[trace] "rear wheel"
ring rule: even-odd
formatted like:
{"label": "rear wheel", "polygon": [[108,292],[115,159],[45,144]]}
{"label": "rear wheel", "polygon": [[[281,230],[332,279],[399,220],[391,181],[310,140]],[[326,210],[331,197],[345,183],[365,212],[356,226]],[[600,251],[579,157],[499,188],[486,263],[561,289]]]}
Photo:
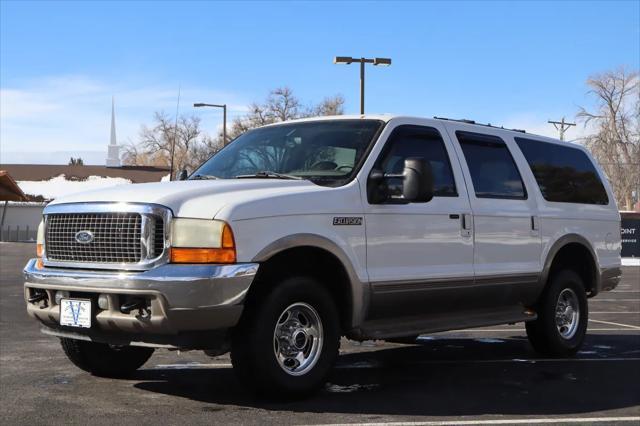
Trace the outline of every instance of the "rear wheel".
{"label": "rear wheel", "polygon": [[339,345],[340,332],[338,312],[330,295],[326,289],[313,279],[308,277],[293,277],[282,281],[273,290],[258,301],[247,307],[247,311],[241,322],[234,331],[231,353],[234,370],[245,386],[260,394],[272,396],[302,397],[322,386],[337,356]]}
{"label": "rear wheel", "polygon": [[550,285],[543,295],[537,307],[538,316],[537,320],[526,323],[527,336],[534,349],[541,354],[549,356],[567,356],[575,354],[580,348],[584,340],[586,333],[588,321],[588,303],[582,279],[578,274],[571,270],[561,270],[552,276]]}
{"label": "rear wheel", "polygon": [[125,377],[130,375],[139,368],[150,358],[154,351],[153,348],[126,346],[119,347],[101,343],[65,338],[61,338],[61,345],[66,355],[71,362],[81,369],[97,376],[108,377]]}

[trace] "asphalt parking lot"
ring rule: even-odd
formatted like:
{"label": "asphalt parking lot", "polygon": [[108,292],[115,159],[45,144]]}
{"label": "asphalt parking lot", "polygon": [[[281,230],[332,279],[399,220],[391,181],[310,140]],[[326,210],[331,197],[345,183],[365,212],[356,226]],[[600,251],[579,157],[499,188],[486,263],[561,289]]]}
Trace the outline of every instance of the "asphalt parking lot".
{"label": "asphalt parking lot", "polygon": [[244,392],[234,377],[228,356],[210,358],[199,352],[157,351],[147,364],[130,380],[113,380],[94,377],[75,368],[64,356],[57,339],[40,334],[38,325],[26,315],[23,298],[21,269],[36,249],[32,244],[0,243],[0,424],[165,424],[267,424],[405,423],[428,424],[546,423],[551,422],[613,424],[623,422],[640,422],[640,267],[624,267],[624,280],[616,290],[590,300],[590,324],[585,346],[575,359],[546,359],[538,357],[528,344],[522,324],[435,334],[421,337],[418,345],[404,345],[375,342],[355,343],[344,340],[339,361],[325,389],[311,399],[287,403],[266,402],[254,399]]}

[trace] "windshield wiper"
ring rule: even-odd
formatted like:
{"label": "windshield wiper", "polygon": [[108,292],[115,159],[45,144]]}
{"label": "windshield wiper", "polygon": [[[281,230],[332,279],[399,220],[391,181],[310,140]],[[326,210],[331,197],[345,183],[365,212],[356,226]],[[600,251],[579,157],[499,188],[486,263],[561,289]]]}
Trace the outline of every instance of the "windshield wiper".
{"label": "windshield wiper", "polygon": [[254,174],[240,175],[234,177],[238,179],[255,178],[265,178],[280,179],[303,180],[303,178],[301,177],[290,175],[278,173],[270,171],[259,171]]}
{"label": "windshield wiper", "polygon": [[212,175],[205,175],[199,174],[190,178],[189,180],[213,180],[220,179],[216,176]]}

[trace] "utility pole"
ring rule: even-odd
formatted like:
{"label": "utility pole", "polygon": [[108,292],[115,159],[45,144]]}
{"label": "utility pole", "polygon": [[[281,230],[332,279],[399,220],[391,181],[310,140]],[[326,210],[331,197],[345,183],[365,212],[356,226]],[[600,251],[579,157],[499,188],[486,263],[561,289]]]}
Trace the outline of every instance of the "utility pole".
{"label": "utility pole", "polygon": [[559,133],[559,139],[564,142],[564,135],[567,130],[572,126],[577,126],[575,125],[577,124],[573,123],[566,122],[564,117],[562,117],[561,121],[555,121],[549,120],[548,123],[553,124],[556,129]]}

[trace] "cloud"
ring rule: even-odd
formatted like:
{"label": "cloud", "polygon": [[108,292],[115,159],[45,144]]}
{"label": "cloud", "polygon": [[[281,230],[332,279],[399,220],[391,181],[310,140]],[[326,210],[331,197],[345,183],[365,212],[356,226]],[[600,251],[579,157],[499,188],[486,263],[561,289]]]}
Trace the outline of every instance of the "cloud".
{"label": "cloud", "polygon": [[[105,155],[110,133],[111,97],[115,97],[118,142],[122,144],[137,140],[141,124],[151,124],[154,111],[164,111],[170,115],[175,114],[178,88],[169,85],[151,84],[141,85],[130,83],[100,81],[81,75],[49,76],[24,82],[19,85],[0,88],[0,162],[9,162],[2,157],[18,159],[27,156],[33,164],[47,162],[47,155],[56,151],[73,152],[104,151]],[[204,131],[215,133],[223,116],[216,110],[193,110],[192,104],[199,101],[214,102],[226,101],[229,106],[229,119],[244,112],[248,102],[237,95],[212,88],[190,86],[181,88],[180,114],[196,114],[201,116]]]}

